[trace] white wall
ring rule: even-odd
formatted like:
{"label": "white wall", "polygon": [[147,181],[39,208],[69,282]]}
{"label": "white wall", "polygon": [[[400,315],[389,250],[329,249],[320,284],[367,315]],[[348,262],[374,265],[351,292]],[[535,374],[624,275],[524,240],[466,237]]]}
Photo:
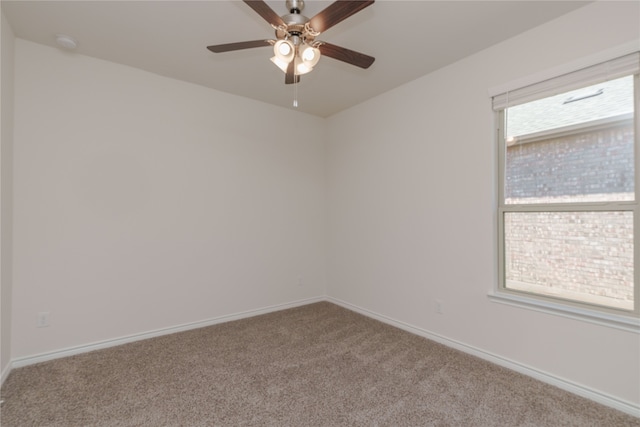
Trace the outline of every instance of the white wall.
{"label": "white wall", "polygon": [[5,378],[9,371],[11,356],[12,270],[12,174],[14,91],[14,36],[8,22],[2,13],[0,28],[0,57],[0,130],[0,262],[0,382]]}
{"label": "white wall", "polygon": [[[15,39],[14,263],[12,359],[20,358],[297,301],[324,296],[325,168],[325,120],[151,74],[143,71]],[[41,312],[50,312],[50,327],[36,328],[36,315]]]}
{"label": "white wall", "polygon": [[[588,6],[334,116],[328,119],[328,182],[329,228],[327,294],[339,301],[450,340],[590,389],[636,408],[640,403],[640,339],[633,333],[490,302],[486,295],[496,284],[495,134],[488,89],[567,63],[640,38],[640,2],[602,3]],[[442,301],[444,314],[436,314],[436,299]]]}
{"label": "white wall", "polygon": [[[640,344],[636,334],[493,303],[486,296],[496,282],[493,119],[487,89],[639,38],[638,2],[594,4],[325,120],[277,108],[107,62],[68,53],[16,39],[13,234],[12,359],[23,357],[324,295],[522,364],[637,406],[640,402]],[[3,279],[2,364],[6,363],[6,305]],[[306,134],[298,142],[278,130],[285,123]],[[35,328],[37,312],[50,312],[51,327]],[[325,233],[328,237],[329,268],[325,269]],[[444,314],[435,314],[435,300],[442,300]],[[3,148],[5,100],[3,68]],[[323,215],[328,205],[328,229]]]}

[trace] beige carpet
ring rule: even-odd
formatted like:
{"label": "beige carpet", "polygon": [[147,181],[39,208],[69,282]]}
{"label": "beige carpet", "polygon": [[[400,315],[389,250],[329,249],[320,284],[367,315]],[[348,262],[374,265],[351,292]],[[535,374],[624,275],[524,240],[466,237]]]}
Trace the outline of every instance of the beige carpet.
{"label": "beige carpet", "polygon": [[323,302],[242,320],[161,337],[17,369],[12,372],[2,388],[1,426],[419,426],[640,426],[640,420],[479,359],[354,313],[332,304]]}

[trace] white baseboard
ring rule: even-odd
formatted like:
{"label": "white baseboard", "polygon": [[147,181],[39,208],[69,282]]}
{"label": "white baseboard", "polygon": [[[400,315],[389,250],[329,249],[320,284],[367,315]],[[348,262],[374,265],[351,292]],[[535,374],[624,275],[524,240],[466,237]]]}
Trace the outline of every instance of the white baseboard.
{"label": "white baseboard", "polygon": [[616,397],[553,375],[512,360],[437,334],[391,318],[360,307],[332,297],[326,297],[327,301],[374,319],[414,334],[464,352],[536,379],[564,390],[634,416],[640,418],[640,405],[625,401]]}
{"label": "white baseboard", "polygon": [[[14,368],[18,368],[47,361],[120,345],[160,336],[214,325],[227,322],[283,310],[326,300],[326,297],[317,297],[297,301],[265,307],[258,309],[241,312],[175,326],[122,337],[53,351],[30,356],[22,357],[12,360],[6,370],[6,376],[8,376],[9,371]],[[4,371],[1,378],[3,382],[5,378]]]}
{"label": "white baseboard", "polygon": [[8,376],[11,371],[12,367],[12,362],[9,362],[2,371],[0,375],[0,386],[2,385]]}

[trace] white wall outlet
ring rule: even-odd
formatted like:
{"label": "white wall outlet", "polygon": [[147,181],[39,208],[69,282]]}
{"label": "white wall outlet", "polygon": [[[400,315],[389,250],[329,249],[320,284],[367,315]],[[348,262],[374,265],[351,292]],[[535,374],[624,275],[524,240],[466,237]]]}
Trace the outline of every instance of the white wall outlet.
{"label": "white wall outlet", "polygon": [[299,286],[303,286],[304,284],[304,280],[302,276],[299,276],[297,279],[297,285]]}
{"label": "white wall outlet", "polygon": [[50,325],[49,321],[50,316],[50,312],[39,312],[37,315],[36,326],[39,328],[47,327]]}
{"label": "white wall outlet", "polygon": [[443,302],[440,300],[436,300],[435,303],[435,309],[437,314],[443,314]]}

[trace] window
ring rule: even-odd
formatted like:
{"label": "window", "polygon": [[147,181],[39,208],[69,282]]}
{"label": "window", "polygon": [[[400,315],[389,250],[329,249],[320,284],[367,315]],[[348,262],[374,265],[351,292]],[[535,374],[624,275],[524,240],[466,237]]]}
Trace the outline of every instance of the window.
{"label": "window", "polygon": [[636,191],[639,180],[637,170],[639,127],[636,119],[640,96],[639,53],[630,55],[494,97],[493,104],[498,120],[499,169],[498,174],[499,294],[516,296],[561,307],[574,307],[588,311],[638,317],[640,296],[638,275],[636,271],[639,249],[638,231],[640,222]]}

